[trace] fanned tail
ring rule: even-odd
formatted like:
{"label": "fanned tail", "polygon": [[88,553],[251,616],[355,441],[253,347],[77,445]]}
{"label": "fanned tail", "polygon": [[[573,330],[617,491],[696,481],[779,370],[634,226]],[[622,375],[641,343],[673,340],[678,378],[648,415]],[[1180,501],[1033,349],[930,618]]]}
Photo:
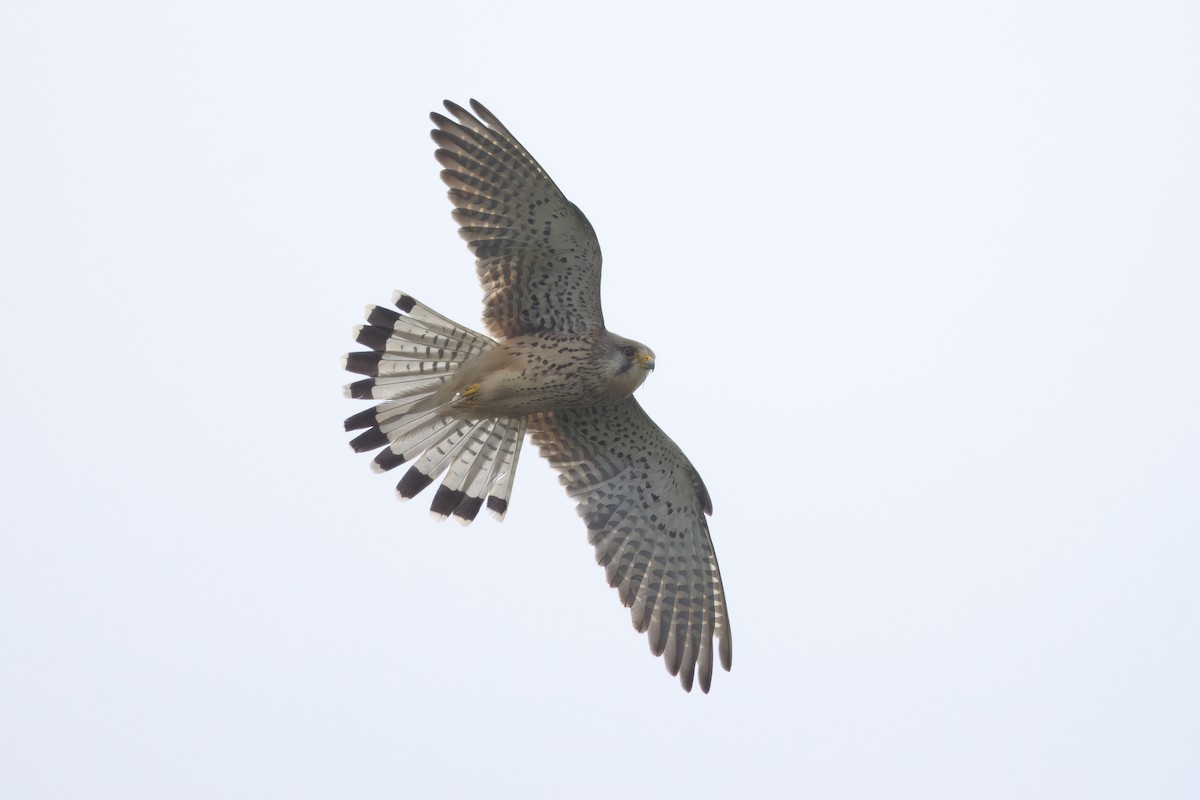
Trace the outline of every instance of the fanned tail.
{"label": "fanned tail", "polygon": [[346,431],[363,431],[350,442],[356,452],[379,450],[371,465],[378,471],[387,471],[406,463],[412,464],[396,486],[401,499],[412,498],[445,473],[430,508],[438,519],[451,515],[466,525],[474,519],[485,502],[494,516],[501,520],[506,512],[525,425],[525,418],[466,419],[442,413],[429,402],[463,363],[491,349],[497,343],[442,316],[405,293],[395,292],[392,300],[399,312],[377,306],[367,307],[367,324],[356,327],[356,341],[371,350],[346,354],[342,364],[348,371],[368,377],[346,386],[347,397],[385,401],[345,420]]}

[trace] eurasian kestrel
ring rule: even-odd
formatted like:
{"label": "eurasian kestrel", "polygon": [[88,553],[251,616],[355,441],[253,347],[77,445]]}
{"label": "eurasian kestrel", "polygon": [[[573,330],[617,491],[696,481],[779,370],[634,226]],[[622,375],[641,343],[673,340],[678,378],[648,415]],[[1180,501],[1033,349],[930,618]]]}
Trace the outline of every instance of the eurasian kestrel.
{"label": "eurasian kestrel", "polygon": [[345,430],[364,430],[351,443],[356,452],[379,450],[372,465],[381,472],[411,463],[396,487],[401,498],[411,498],[444,474],[430,509],[440,519],[452,514],[465,524],[474,519],[484,502],[499,520],[507,509],[524,432],[557,471],[586,526],[597,557],[639,631],[648,633],[651,649],[690,692],[698,665],[700,689],[710,690],[715,636],[723,669],[731,667],[731,637],[721,577],[705,517],[713,508],[702,479],[678,446],[649,418],[632,395],[654,368],[655,355],[646,345],[610,333],[604,326],[600,298],[601,252],[592,226],[521,144],[486,108],[472,99],[474,115],[448,100],[443,104],[454,120],[433,112],[435,152],[461,234],[476,258],[476,270],[485,293],[483,321],[494,339],[452,322],[404,293],[394,294],[395,310],[369,305],[366,324],[357,328],[356,341],[371,349],[345,356],[345,369],[368,377],[347,386],[348,396],[383,402],[346,420]]}

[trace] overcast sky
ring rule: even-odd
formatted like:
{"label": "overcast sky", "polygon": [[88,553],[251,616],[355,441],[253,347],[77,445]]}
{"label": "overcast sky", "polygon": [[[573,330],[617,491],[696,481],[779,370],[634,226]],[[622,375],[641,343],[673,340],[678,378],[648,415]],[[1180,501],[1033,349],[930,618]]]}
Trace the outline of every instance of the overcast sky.
{"label": "overcast sky", "polygon": [[[425,3],[7,3],[0,5],[0,262],[4,270],[4,519],[0,536],[0,796],[8,798],[362,798],[429,797],[1194,798],[1200,795],[1200,157],[1200,12],[1194,2],[701,4]],[[711,695],[685,694],[631,626],[554,474],[526,447],[507,520],[437,524],[424,497],[404,505],[349,447],[340,423],[365,404],[342,398],[340,361],[364,307],[401,288],[462,323],[478,328],[481,296],[438,178],[427,114],[445,98],[483,100],[524,143],[593,222],[605,252],[604,311],[610,328],[653,347],[659,367],[637,396],[699,468],[714,498],[713,536],[726,582],[735,645],[733,673],[715,675]]]}

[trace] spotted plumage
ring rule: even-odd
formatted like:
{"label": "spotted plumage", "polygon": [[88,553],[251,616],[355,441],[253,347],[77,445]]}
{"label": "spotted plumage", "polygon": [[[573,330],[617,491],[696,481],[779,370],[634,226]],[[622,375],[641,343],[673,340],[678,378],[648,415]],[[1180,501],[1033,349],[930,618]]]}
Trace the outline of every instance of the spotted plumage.
{"label": "spotted plumage", "polygon": [[356,340],[369,350],[346,355],[345,369],[366,377],[347,386],[349,397],[383,401],[345,420],[356,452],[377,451],[372,466],[382,472],[409,465],[396,487],[401,498],[411,498],[440,478],[430,509],[435,516],[470,523],[485,504],[498,519],[506,514],[522,438],[527,431],[576,504],[607,578],[631,614],[636,630],[647,633],[651,649],[689,692],[697,675],[702,691],[710,690],[715,651],[724,670],[731,667],[731,639],[722,583],[707,524],[712,507],[707,489],[682,451],[648,417],[632,395],[654,368],[655,355],[647,346],[607,331],[600,306],[601,254],[593,228],[533,158],[486,108],[471,100],[473,114],[447,100],[448,117],[434,112],[436,153],[462,235],[476,259],[477,274],[485,293],[483,321],[492,338],[452,322],[403,292],[393,296],[394,309],[368,306],[367,323],[356,330]]}

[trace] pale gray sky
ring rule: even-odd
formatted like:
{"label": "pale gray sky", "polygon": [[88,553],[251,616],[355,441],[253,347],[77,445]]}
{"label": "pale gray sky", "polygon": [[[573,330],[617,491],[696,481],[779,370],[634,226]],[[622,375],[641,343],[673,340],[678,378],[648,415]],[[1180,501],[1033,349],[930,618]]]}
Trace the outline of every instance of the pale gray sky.
{"label": "pale gray sky", "polygon": [[[5,271],[5,497],[0,553],[0,796],[8,798],[492,797],[1193,798],[1200,795],[1200,370],[1200,13],[1194,3],[1106,2],[601,5],[577,10],[560,3],[5,3],[0,8],[0,255]],[[711,695],[685,695],[632,628],[551,471],[527,448],[507,521],[462,527],[430,520],[427,497],[405,506],[346,444],[340,421],[364,405],[342,399],[339,361],[364,306],[402,288],[462,323],[478,326],[481,297],[438,179],[427,115],[443,99],[476,97],[498,114],[593,221],[605,252],[605,312],[610,328],[653,346],[660,365],[638,397],[700,468],[715,500],[714,531],[735,632],[734,672],[716,674]]]}

